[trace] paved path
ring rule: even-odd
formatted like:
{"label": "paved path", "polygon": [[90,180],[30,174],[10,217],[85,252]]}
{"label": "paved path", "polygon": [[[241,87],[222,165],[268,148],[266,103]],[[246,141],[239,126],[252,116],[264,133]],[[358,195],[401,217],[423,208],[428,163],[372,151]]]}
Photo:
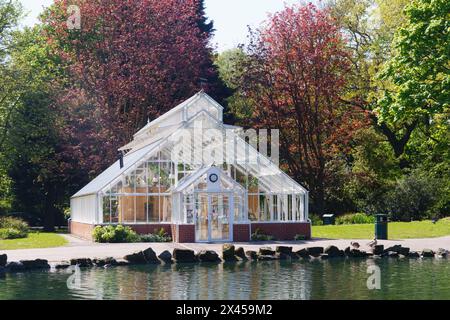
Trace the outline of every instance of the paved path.
{"label": "paved path", "polygon": [[[7,253],[9,261],[29,260],[36,259],[45,259],[51,262],[58,262],[65,261],[75,258],[100,258],[113,257],[117,259],[121,258],[126,255],[150,247],[158,254],[165,250],[171,251],[175,248],[185,248],[193,250],[197,252],[204,249],[213,250],[220,253],[222,244],[206,244],[192,243],[188,244],[168,243],[143,243],[121,244],[100,244],[87,241],[76,238],[70,235],[63,235],[70,241],[67,246],[55,248],[38,249],[0,250],[0,254]],[[260,243],[256,244],[252,243],[236,243],[235,246],[243,246],[245,250],[253,250],[257,251],[261,246],[270,246],[274,248],[278,245],[285,245],[292,246],[294,251],[298,250],[305,247],[334,245],[344,250],[350,244],[351,240],[338,240],[314,239],[309,241],[289,242],[277,242],[279,241]],[[414,251],[420,251],[425,248],[435,250],[442,248],[450,250],[450,236],[438,238],[379,241],[379,243],[388,246],[396,244],[400,244],[410,248]],[[360,244],[363,250],[368,250],[367,243],[371,240],[353,240]]]}

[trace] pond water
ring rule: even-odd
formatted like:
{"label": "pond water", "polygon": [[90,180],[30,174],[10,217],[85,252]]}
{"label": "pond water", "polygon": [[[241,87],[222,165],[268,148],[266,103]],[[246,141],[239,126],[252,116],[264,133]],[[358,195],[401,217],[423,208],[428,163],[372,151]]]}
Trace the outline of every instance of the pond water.
{"label": "pond water", "polygon": [[[350,260],[343,260],[282,262],[278,261],[266,262],[251,262],[235,264],[201,265],[143,266],[82,269],[78,276],[73,276],[67,286],[67,281],[73,270],[55,271],[37,271],[25,273],[7,274],[0,280],[0,299],[136,299],[141,300],[164,299],[301,299],[450,299],[450,261],[437,259],[401,260],[388,259]],[[367,281],[371,274],[367,272],[374,269],[372,265],[379,266],[381,290],[368,290]]]}

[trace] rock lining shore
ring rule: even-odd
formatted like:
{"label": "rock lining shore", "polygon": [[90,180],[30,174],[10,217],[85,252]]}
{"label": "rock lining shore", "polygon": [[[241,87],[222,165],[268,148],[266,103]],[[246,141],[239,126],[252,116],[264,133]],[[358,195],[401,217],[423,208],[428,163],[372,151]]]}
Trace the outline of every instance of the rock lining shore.
{"label": "rock lining shore", "polygon": [[450,253],[445,248],[434,251],[426,248],[419,252],[410,250],[410,248],[399,245],[390,246],[385,248],[384,245],[375,245],[369,252],[348,246],[344,251],[333,245],[325,247],[314,246],[301,249],[295,252],[288,246],[264,247],[259,248],[259,251],[244,251],[243,247],[235,248],[234,244],[223,244],[221,255],[212,250],[202,250],[196,253],[192,250],[175,248],[172,253],[166,250],[158,255],[150,248],[129,254],[120,259],[108,258],[101,259],[79,258],[50,265],[48,261],[43,259],[13,261],[9,261],[6,254],[0,255],[0,277],[7,272],[23,272],[31,270],[64,269],[77,265],[81,268],[98,267],[106,268],[116,266],[121,266],[151,264],[156,265],[160,264],[205,263],[231,263],[241,261],[261,261],[284,260],[339,259],[369,258],[373,259],[382,258],[403,258],[418,259],[435,258],[446,259]]}

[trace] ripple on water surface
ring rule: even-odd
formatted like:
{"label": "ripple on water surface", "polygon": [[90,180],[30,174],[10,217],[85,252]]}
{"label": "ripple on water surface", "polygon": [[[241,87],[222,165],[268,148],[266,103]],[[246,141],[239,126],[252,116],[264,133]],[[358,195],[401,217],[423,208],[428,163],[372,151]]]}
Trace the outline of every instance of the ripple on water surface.
{"label": "ripple on water surface", "polygon": [[[79,278],[72,277],[72,286],[68,289],[67,280],[73,271],[39,271],[24,273],[8,274],[0,280],[0,299],[143,299],[147,300],[168,299],[291,299],[450,299],[450,261],[437,259],[411,260],[407,259],[399,260],[380,259],[376,260],[335,260],[303,262],[267,262],[208,265],[139,266],[110,268],[111,269],[95,268],[81,270]],[[367,289],[368,266],[376,264],[380,269],[381,290],[371,290]]]}

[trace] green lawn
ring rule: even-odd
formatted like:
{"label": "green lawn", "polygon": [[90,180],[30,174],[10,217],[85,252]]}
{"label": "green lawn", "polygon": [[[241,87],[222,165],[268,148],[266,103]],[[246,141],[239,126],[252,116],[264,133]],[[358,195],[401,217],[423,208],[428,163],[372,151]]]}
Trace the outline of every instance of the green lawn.
{"label": "green lawn", "polygon": [[37,248],[43,248],[56,247],[63,246],[67,244],[67,240],[60,235],[55,233],[35,232],[30,232],[27,238],[17,239],[4,240],[0,240],[0,250],[26,249]]}
{"label": "green lawn", "polygon": [[[388,226],[388,239],[428,238],[446,236],[450,236],[450,218],[439,220],[435,225],[430,221],[400,222],[390,222]],[[359,225],[344,225],[322,226],[312,226],[312,236],[315,238],[343,239],[374,239],[374,224],[361,224]]]}

